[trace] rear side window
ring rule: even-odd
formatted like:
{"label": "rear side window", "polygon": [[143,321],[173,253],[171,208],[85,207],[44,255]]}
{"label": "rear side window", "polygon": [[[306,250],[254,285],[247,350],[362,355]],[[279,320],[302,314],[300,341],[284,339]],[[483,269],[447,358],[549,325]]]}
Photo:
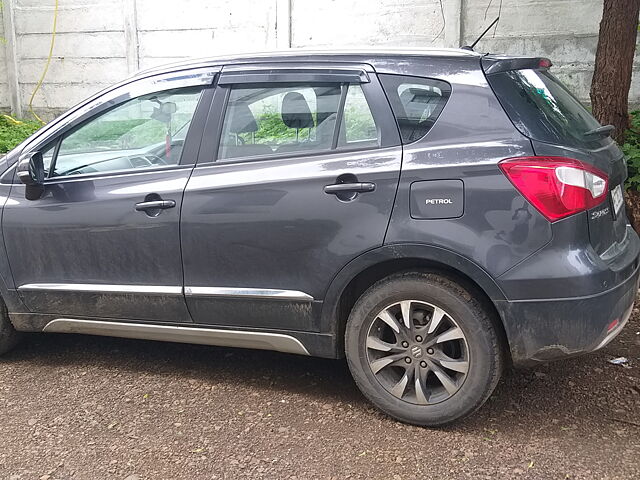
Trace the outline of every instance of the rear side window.
{"label": "rear side window", "polygon": [[360,85],[350,85],[346,96],[344,110],[340,132],[338,146],[342,146],[350,148],[370,148],[379,146],[379,134],[371,111]]}
{"label": "rear side window", "polygon": [[535,140],[556,144],[574,146],[582,146],[590,140],[585,137],[585,132],[601,126],[594,118],[557,78],[545,70],[524,69],[497,73],[487,76],[489,82],[501,104],[515,126],[525,135]]}
{"label": "rear side window", "polygon": [[400,132],[403,145],[411,143],[425,136],[434,124],[444,107],[451,94],[451,86],[444,81],[419,77],[382,74],[379,77],[391,104]]}
{"label": "rear side window", "polygon": [[381,134],[361,86],[357,84],[308,84],[292,83],[243,86],[232,86],[224,118],[218,155],[218,159],[224,159],[261,156],[288,155],[323,152],[338,149],[364,149],[381,147]]}

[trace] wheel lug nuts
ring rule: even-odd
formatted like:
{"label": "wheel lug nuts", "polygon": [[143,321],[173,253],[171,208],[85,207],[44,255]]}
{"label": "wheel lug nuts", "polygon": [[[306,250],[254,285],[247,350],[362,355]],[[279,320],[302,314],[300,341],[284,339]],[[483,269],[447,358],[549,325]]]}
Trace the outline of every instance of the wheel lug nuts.
{"label": "wheel lug nuts", "polygon": [[434,353],[434,349],[432,348],[428,348],[427,351],[428,354],[431,355]]}
{"label": "wheel lug nuts", "polygon": [[417,335],[419,336],[415,336],[417,337],[415,338],[417,342],[422,342],[422,340],[423,340],[421,336]]}
{"label": "wheel lug nuts", "polygon": [[407,348],[409,346],[408,342],[404,341],[401,343],[402,347]]}
{"label": "wheel lug nuts", "polygon": [[408,365],[409,364],[411,363],[411,358],[407,357],[406,356],[405,361]]}
{"label": "wheel lug nuts", "polygon": [[427,363],[425,361],[421,361],[420,364],[420,365],[422,368],[426,368],[427,367]]}

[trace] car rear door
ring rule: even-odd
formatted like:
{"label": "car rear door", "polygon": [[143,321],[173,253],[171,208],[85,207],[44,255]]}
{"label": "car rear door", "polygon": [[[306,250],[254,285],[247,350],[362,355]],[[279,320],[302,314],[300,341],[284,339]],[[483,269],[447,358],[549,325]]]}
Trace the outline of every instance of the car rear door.
{"label": "car rear door", "polygon": [[338,64],[334,65],[294,64],[295,68],[264,64],[225,67],[221,74],[196,167],[187,185],[183,201],[181,226],[186,300],[194,321],[201,324],[310,331],[317,331],[319,313],[327,286],[343,266],[363,252],[382,245],[392,209],[400,172],[402,151],[393,116],[373,69],[367,65]]}
{"label": "car rear door", "polygon": [[16,175],[2,216],[2,231],[15,284],[26,305],[32,312],[68,318],[107,318],[148,321],[191,322],[184,300],[180,251],[179,220],[183,191],[195,163],[205,121],[213,95],[214,69],[199,69],[155,76],[133,82],[99,97],[71,119],[25,148],[23,154],[38,151],[44,154],[48,177],[39,196],[30,195],[29,188],[18,181]]}

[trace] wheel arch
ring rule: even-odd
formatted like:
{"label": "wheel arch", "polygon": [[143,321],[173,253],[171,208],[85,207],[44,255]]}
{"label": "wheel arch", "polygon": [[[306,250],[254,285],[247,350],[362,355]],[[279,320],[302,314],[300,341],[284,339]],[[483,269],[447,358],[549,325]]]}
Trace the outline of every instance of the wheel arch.
{"label": "wheel arch", "polygon": [[471,260],[456,253],[441,247],[421,244],[392,244],[368,251],[350,262],[336,275],[326,293],[321,314],[321,332],[329,332],[334,336],[336,349],[335,356],[339,358],[344,357],[344,334],[347,318],[353,306],[362,293],[376,282],[390,275],[405,271],[426,271],[443,275],[460,284],[478,298],[494,320],[507,354],[509,349],[504,322],[494,302],[505,299],[505,295],[489,274]]}

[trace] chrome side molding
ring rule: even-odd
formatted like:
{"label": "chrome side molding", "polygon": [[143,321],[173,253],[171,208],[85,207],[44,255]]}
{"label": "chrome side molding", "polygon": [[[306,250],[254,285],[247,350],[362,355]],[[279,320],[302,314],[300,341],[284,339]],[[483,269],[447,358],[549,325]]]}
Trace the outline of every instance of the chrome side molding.
{"label": "chrome side molding", "polygon": [[312,296],[300,291],[275,289],[257,288],[229,287],[185,287],[185,295],[193,297],[199,296],[208,297],[246,298],[272,300],[298,301],[305,302],[310,302],[314,300]]}
{"label": "chrome side molding", "polygon": [[[35,283],[19,286],[18,291],[48,291],[129,294],[164,295],[183,295],[183,288],[179,286],[133,285],[87,284],[65,283]],[[261,288],[231,287],[197,287],[184,287],[184,295],[191,297],[217,297],[236,298],[311,302],[315,299],[311,296],[301,291]]]}
{"label": "chrome side molding", "polygon": [[43,331],[49,333],[74,333],[137,339],[232,347],[269,350],[304,355],[309,355],[308,351],[298,339],[289,335],[273,333],[233,330],[178,326],[157,325],[149,324],[60,318],[53,320],[46,324]]}
{"label": "chrome side molding", "polygon": [[135,285],[120,285],[98,284],[55,283],[35,283],[33,284],[26,284],[18,287],[18,291],[53,291],[76,292],[105,293],[110,293],[164,295],[182,295],[182,287],[178,286]]}

